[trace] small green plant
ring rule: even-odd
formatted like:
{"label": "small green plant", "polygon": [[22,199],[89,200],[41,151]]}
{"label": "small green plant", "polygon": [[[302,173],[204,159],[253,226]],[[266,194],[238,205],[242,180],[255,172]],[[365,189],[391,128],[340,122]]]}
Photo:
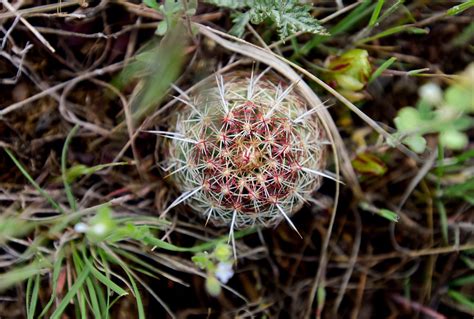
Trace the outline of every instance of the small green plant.
{"label": "small green plant", "polygon": [[343,55],[329,57],[326,63],[327,72],[325,74],[325,78],[331,86],[337,89],[340,93],[353,102],[359,101],[364,98],[364,94],[361,92],[367,84],[372,71],[372,67],[369,61],[369,56],[367,50],[357,49],[353,49],[341,54]]}
{"label": "small green plant", "polygon": [[396,137],[400,139],[415,152],[420,153],[424,152],[426,145],[426,140],[423,135],[435,133],[439,135],[439,141],[441,146],[453,150],[461,150],[467,146],[468,142],[468,138],[465,131],[474,126],[474,120],[471,114],[474,113],[474,64],[470,64],[465,71],[461,73],[453,83],[443,92],[437,84],[433,83],[426,84],[420,88],[419,93],[420,99],[415,107],[405,107],[400,110],[394,121],[398,131]]}
{"label": "small green plant", "polygon": [[198,0],[164,0],[160,4],[155,0],[143,0],[144,4],[154,9],[163,14],[164,20],[159,22],[156,31],[156,35],[163,35],[176,26],[179,20],[180,16],[190,16],[195,15],[198,4]]}
{"label": "small green plant", "polygon": [[218,296],[222,289],[220,284],[226,284],[233,275],[234,273],[232,267],[233,263],[231,246],[222,243],[217,245],[213,252],[209,254],[208,252],[201,252],[192,257],[193,262],[201,269],[205,270],[207,275],[206,280],[206,289],[211,296]]}

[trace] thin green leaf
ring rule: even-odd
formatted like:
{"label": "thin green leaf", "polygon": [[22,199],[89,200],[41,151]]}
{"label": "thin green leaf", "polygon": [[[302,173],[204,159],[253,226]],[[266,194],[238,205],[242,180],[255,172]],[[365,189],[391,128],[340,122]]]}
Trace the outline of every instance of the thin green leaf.
{"label": "thin green leaf", "polygon": [[440,218],[440,223],[441,231],[444,243],[448,244],[448,226],[447,215],[445,207],[443,202],[439,200],[437,200],[438,211]]}
{"label": "thin green leaf", "polygon": [[76,200],[72,191],[72,189],[66,177],[67,165],[67,155],[69,146],[71,141],[73,137],[77,132],[80,127],[79,125],[75,125],[69,133],[66,138],[65,142],[63,146],[61,158],[61,171],[64,187],[65,192],[71,208],[74,213],[77,209],[77,205]]}
{"label": "thin green leaf", "polygon": [[53,287],[50,299],[48,303],[44,308],[41,313],[39,317],[41,318],[45,315],[52,305],[56,297],[57,292],[56,288],[57,286],[60,273],[62,266],[62,262],[64,258],[64,252],[62,248],[60,247],[56,256],[57,257],[55,261],[54,262],[52,280],[52,287]]}
{"label": "thin green leaf", "polygon": [[204,2],[215,5],[215,6],[233,9],[241,9],[250,6],[254,4],[254,0],[204,0]]}
{"label": "thin green leaf", "polygon": [[142,300],[141,295],[139,291],[136,283],[134,279],[131,274],[127,271],[126,270],[127,276],[128,276],[134,292],[136,304],[137,304],[138,314],[139,319],[145,319],[145,315],[144,306]]}
{"label": "thin green leaf", "polygon": [[408,71],[407,74],[409,76],[423,75],[421,74],[424,72],[430,71],[430,69],[428,68],[420,68],[422,69],[417,69]]}
{"label": "thin green leaf", "polygon": [[[26,302],[27,318],[30,319],[34,319],[35,317],[35,313],[36,307],[38,300],[39,290],[40,280],[40,276],[39,274],[34,277],[30,277],[28,280],[26,292]],[[33,289],[31,292],[31,286],[34,285],[32,289]]]}
{"label": "thin green leaf", "polygon": [[[99,303],[95,289],[95,286],[99,286],[94,284],[92,280],[91,281],[91,276],[88,276],[85,281],[85,283],[88,293],[83,289],[81,289],[82,293],[82,297],[86,300],[89,301],[90,307],[94,315],[94,318],[101,318],[101,314],[102,312],[100,308]],[[81,272],[84,267],[85,261],[88,257],[84,256],[84,261],[80,256],[75,248],[73,246],[72,253],[73,259],[76,270],[76,274],[77,273]],[[92,271],[92,267],[88,267],[91,269]]]}
{"label": "thin green leaf", "polygon": [[393,222],[398,222],[399,218],[399,216],[394,212],[390,210],[386,209],[380,209],[378,212],[379,215]]}
{"label": "thin green leaf", "polygon": [[401,26],[396,26],[383,31],[379,33],[369,37],[362,39],[356,43],[359,45],[378,39],[396,34],[404,32],[408,32],[416,34],[425,34],[429,33],[429,30],[420,28],[414,27],[410,25],[399,25]]}
{"label": "thin green leaf", "polygon": [[[447,213],[444,204],[440,199],[436,199],[436,204],[438,209],[438,213],[440,217],[440,224],[443,240],[446,245],[448,244],[448,228]],[[436,185],[437,194],[441,194],[441,180],[443,175],[445,171],[445,167],[440,165],[436,171],[437,178]],[[444,149],[439,142],[438,149],[438,163],[442,163],[444,159]]]}
{"label": "thin green leaf", "polygon": [[29,220],[24,220],[19,216],[9,216],[5,215],[0,217],[0,246],[7,242],[12,238],[22,238],[28,234],[40,223]]}
{"label": "thin green leaf", "polygon": [[[351,11],[351,13],[344,18],[333,27],[329,28],[329,33],[333,37],[347,31],[352,27],[362,20],[366,18],[372,11],[375,5],[371,5],[371,1],[365,1],[360,5],[356,8]],[[304,44],[301,49],[299,54],[304,55],[308,54],[310,50],[331,39],[331,37],[321,36],[316,35],[309,41]]]}
{"label": "thin green leaf", "polygon": [[393,64],[397,59],[396,57],[391,57],[376,69],[372,74],[369,80],[369,83],[373,81],[378,78],[381,74]]}
{"label": "thin green leaf", "polygon": [[474,37],[474,21],[467,26],[468,27],[463,28],[460,34],[453,38],[450,44],[457,47],[463,46],[469,43]]}
{"label": "thin green leaf", "polygon": [[88,264],[94,277],[102,283],[111,290],[118,294],[119,296],[123,296],[128,295],[128,292],[127,292],[115,283],[109,278],[104,275],[94,267],[90,261],[86,259],[84,259],[85,263]]}
{"label": "thin green leaf", "polygon": [[76,296],[77,301],[78,302],[73,304],[79,309],[80,317],[82,319],[88,319],[87,316],[87,311],[86,302],[87,300],[86,293],[83,287],[78,291],[78,292]]}
{"label": "thin green leaf", "polygon": [[[157,274],[161,274],[161,270],[157,269],[155,265],[151,264],[145,260],[141,259],[134,255],[128,252],[121,248],[114,250],[117,253],[121,255],[132,262],[137,264]],[[143,273],[148,273],[146,274],[150,276],[153,277],[157,276],[154,274],[152,274],[147,271],[143,270],[138,270]]]}
{"label": "thin green leaf", "polygon": [[159,10],[159,5],[156,0],[143,0],[143,3],[149,7],[155,9],[155,10]]}
{"label": "thin green leaf", "polygon": [[377,4],[372,14],[371,18],[369,22],[369,27],[371,27],[375,25],[378,21],[379,16],[383,6],[385,2],[385,0],[378,0]]}
{"label": "thin green leaf", "polygon": [[18,283],[22,282],[35,275],[41,272],[45,267],[49,266],[49,261],[43,260],[39,262],[35,261],[28,265],[14,268],[8,272],[0,274],[0,292],[5,290]]}
{"label": "thin green leaf", "polygon": [[390,221],[394,222],[398,222],[399,220],[399,216],[394,212],[390,210],[382,208],[382,209],[379,208],[367,202],[361,202],[360,204],[359,202],[359,207],[364,210],[371,212],[389,220]]}
{"label": "thin green leaf", "polygon": [[474,275],[469,275],[464,277],[458,278],[450,282],[450,286],[462,286],[473,285],[474,283]]}
{"label": "thin green leaf", "polygon": [[6,148],[4,148],[4,150],[12,160],[14,163],[24,176],[34,187],[55,209],[64,214],[66,213],[60,206],[46,191],[42,189],[40,185],[36,183],[36,182],[27,171],[24,167],[16,158],[10,150]]}
{"label": "thin green leaf", "polygon": [[104,249],[104,252],[110,260],[114,261],[114,263],[118,264],[124,270],[127,275],[132,286],[132,290],[134,294],[138,312],[138,318],[141,319],[146,319],[145,314],[144,307],[141,296],[136,283],[135,280],[132,275],[132,271],[130,269],[121,259],[114,255],[114,253],[110,251],[107,246],[103,246],[108,248]]}
{"label": "thin green leaf", "polygon": [[[162,240],[155,237],[150,234],[146,234],[139,240],[144,243],[163,249],[171,251],[180,252],[199,252],[211,249],[217,245],[218,243],[226,241],[229,238],[226,236],[191,247],[182,247],[174,245]],[[234,238],[237,239],[243,237],[256,231],[254,228],[250,228],[236,232],[235,231]]]}
{"label": "thin green leaf", "polygon": [[78,293],[82,287],[90,272],[90,268],[87,264],[80,274],[79,274],[74,283],[70,288],[54,312],[51,317],[51,319],[60,319],[63,313],[67,306],[71,301]]}
{"label": "thin green leaf", "polygon": [[447,10],[447,15],[456,15],[474,6],[474,0],[468,0]]}
{"label": "thin green leaf", "polygon": [[472,205],[474,205],[474,178],[472,178],[466,181],[466,182],[453,185],[450,186],[445,189],[443,196],[450,198],[461,198],[468,202]]}
{"label": "thin green leaf", "polygon": [[474,270],[474,259],[472,259],[466,256],[462,255],[461,254],[460,258],[469,269]]}
{"label": "thin green leaf", "polygon": [[398,0],[386,10],[378,20],[379,23],[385,19],[386,18],[392,15],[405,1],[406,0]]}
{"label": "thin green leaf", "polygon": [[458,303],[468,308],[469,309],[474,309],[474,301],[473,299],[468,297],[462,293],[454,290],[449,290],[448,293],[449,296]]}

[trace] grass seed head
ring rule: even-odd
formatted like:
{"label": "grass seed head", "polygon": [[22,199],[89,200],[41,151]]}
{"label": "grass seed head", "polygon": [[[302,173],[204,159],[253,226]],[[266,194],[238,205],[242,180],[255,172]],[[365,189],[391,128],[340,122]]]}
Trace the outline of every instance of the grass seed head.
{"label": "grass seed head", "polygon": [[195,93],[192,101],[183,106],[183,111],[179,113],[173,132],[165,136],[170,138],[168,156],[176,185],[184,193],[171,206],[176,206],[179,202],[186,201],[196,211],[215,224],[240,228],[256,224],[273,225],[295,212],[320,185],[325,164],[325,137],[323,128],[315,112],[311,112],[311,107],[318,108],[322,106],[308,106],[305,101],[292,87],[275,76],[256,77],[253,73],[239,72],[216,78],[212,85]]}

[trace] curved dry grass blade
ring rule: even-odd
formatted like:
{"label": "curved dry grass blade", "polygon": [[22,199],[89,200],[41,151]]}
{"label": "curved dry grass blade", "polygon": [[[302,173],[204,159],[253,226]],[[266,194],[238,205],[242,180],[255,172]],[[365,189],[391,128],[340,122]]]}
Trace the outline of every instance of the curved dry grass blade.
{"label": "curved dry grass blade", "polygon": [[[217,33],[221,34],[227,37],[232,37],[226,34],[204,26],[196,24],[202,34],[214,40],[222,46],[230,50],[252,58],[270,66],[293,82],[297,82],[297,87],[310,104],[319,106],[322,102],[313,91],[305,82],[300,80],[300,76],[278,56],[272,52],[267,51],[232,36],[233,39],[237,39],[240,43],[231,42],[220,37]],[[339,151],[345,164],[344,172],[356,196],[364,197],[354,171],[350,163],[350,159],[348,154],[344,147],[342,139],[332,118],[326,109],[322,109],[318,114],[331,142],[334,153],[336,176],[340,175],[339,166]],[[310,292],[307,314],[308,316],[311,311],[314,298],[325,269],[328,257],[327,250],[335,219],[340,189],[340,184],[336,182],[335,201],[330,220],[327,233],[322,246],[322,252],[321,261],[318,268],[313,285]]]}

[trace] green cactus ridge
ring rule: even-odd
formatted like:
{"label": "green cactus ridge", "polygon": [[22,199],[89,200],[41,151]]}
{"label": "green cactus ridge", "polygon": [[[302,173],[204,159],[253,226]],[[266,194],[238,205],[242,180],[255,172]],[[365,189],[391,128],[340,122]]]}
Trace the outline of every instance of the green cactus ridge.
{"label": "green cactus ridge", "polygon": [[170,138],[168,146],[168,163],[177,186],[183,193],[170,205],[169,209],[184,201],[208,220],[218,225],[229,225],[231,230],[259,224],[271,227],[285,218],[294,227],[289,218],[320,185],[323,177],[331,177],[324,173],[326,141],[324,131],[316,113],[323,105],[308,109],[304,100],[293,88],[274,76],[238,72],[216,77],[216,83],[194,94],[192,102],[183,101],[183,111],[179,112],[173,132],[160,132],[164,136]]}

